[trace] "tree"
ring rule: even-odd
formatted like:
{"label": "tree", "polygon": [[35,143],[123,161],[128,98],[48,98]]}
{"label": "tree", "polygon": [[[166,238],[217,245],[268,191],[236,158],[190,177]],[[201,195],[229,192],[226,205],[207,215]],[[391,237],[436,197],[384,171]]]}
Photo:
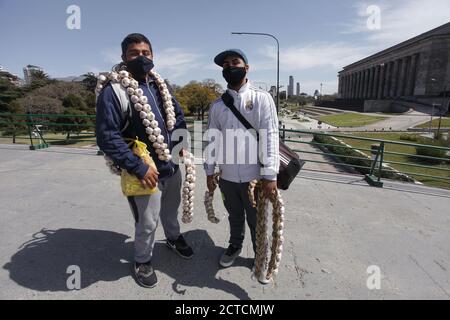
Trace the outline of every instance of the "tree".
{"label": "tree", "polygon": [[0,80],[0,112],[15,112],[17,108],[17,104],[12,104],[12,102],[24,95],[23,94],[23,91],[18,87],[11,83],[8,79],[1,77]]}
{"label": "tree", "polygon": [[87,73],[83,75],[84,79],[80,82],[86,87],[87,90],[91,92],[95,92],[95,90],[97,83],[97,78],[94,73],[90,72]]}
{"label": "tree", "polygon": [[204,113],[214,100],[216,100],[219,96],[215,86],[210,83],[200,83],[195,81],[191,81],[191,82],[175,92],[175,96],[180,103],[183,108],[186,114],[192,114],[197,113],[199,119],[204,117]]}
{"label": "tree", "polygon": [[30,92],[45,86],[49,84],[54,83],[57,81],[50,78],[46,73],[41,70],[32,70],[31,73],[31,83],[25,87],[25,92]]}
{"label": "tree", "polygon": [[65,109],[81,110],[85,110],[86,108],[86,106],[83,100],[80,96],[74,94],[70,94],[63,98],[62,104]]}
{"label": "tree", "polygon": [[217,96],[221,95],[224,91],[221,85],[217,83],[216,83],[214,79],[206,79],[202,81],[202,85],[214,91]]}

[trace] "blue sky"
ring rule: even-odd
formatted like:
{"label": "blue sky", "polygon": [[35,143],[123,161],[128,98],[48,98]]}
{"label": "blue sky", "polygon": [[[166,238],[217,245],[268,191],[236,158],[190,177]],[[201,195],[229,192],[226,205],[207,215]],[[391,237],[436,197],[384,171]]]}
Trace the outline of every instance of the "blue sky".
{"label": "blue sky", "polygon": [[[192,80],[214,79],[224,85],[220,69],[212,62],[214,55],[226,48],[241,48],[249,57],[250,71],[249,78],[261,86],[276,84],[276,53],[274,40],[264,37],[231,35],[230,31],[263,32],[275,34],[280,42],[281,69],[280,84],[286,87],[289,75],[293,75],[296,81],[300,82],[302,90],[310,94],[323,83],[324,94],[337,91],[337,73],[344,66],[371,54],[450,21],[450,0],[399,0],[366,2],[346,0],[317,0],[313,1],[291,0],[249,0],[245,1],[187,0],[156,1],[56,0],[0,0],[0,65],[10,72],[23,76],[22,67],[28,64],[40,65],[51,77],[62,77],[109,70],[114,63],[120,60],[120,41],[130,32],[140,32],[148,36],[153,45],[155,66],[162,76],[179,85],[183,85]],[[69,15],[66,11],[69,5],[77,5],[81,11],[81,30],[70,30],[65,26]],[[367,27],[368,14],[366,10],[371,5],[376,5],[380,10],[380,29],[372,30]]]}

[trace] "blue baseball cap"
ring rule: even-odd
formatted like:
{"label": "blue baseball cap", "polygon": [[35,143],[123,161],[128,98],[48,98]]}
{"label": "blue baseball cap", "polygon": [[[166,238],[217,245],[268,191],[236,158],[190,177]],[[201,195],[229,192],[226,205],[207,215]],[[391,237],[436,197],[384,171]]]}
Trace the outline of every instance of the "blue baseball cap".
{"label": "blue baseball cap", "polygon": [[225,58],[231,55],[236,55],[242,58],[246,64],[248,64],[248,60],[244,52],[239,49],[228,49],[220,53],[214,58],[214,61],[218,66],[222,67]]}

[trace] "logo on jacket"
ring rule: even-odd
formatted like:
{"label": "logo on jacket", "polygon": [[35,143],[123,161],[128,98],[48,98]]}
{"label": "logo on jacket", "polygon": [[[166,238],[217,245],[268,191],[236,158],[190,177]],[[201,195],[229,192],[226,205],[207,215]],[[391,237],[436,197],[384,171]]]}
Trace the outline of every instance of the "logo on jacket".
{"label": "logo on jacket", "polygon": [[245,108],[246,110],[251,111],[253,108],[253,104],[251,100],[248,100],[245,104]]}

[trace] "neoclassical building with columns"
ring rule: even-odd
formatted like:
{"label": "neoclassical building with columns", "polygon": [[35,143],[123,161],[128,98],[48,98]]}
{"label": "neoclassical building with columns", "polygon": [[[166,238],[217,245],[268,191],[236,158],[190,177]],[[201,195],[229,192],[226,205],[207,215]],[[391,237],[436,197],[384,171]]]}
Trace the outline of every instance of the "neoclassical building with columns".
{"label": "neoclassical building with columns", "polygon": [[404,102],[405,107],[411,107],[411,103],[424,108],[433,104],[437,105],[448,112],[450,91],[450,22],[439,27],[384,50],[347,66],[339,73],[338,93],[341,100],[353,101],[360,100],[364,105],[364,111],[387,111],[394,101],[397,105]]}

